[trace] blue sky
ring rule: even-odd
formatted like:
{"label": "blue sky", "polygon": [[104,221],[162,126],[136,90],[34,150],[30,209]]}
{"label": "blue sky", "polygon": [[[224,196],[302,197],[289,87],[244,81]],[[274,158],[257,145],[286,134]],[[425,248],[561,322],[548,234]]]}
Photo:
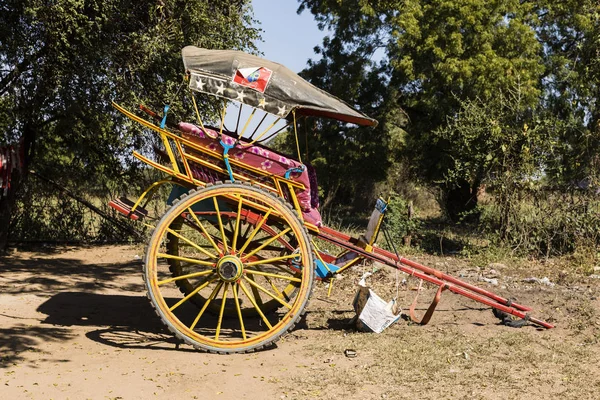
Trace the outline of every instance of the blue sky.
{"label": "blue sky", "polygon": [[309,58],[315,58],[314,47],[321,44],[322,40],[326,33],[318,29],[311,13],[306,10],[298,16],[297,11],[299,4],[298,0],[252,0],[255,19],[261,22],[260,26],[263,31],[263,42],[258,42],[257,46],[264,54],[264,58],[283,64],[295,72],[299,72],[304,69]]}

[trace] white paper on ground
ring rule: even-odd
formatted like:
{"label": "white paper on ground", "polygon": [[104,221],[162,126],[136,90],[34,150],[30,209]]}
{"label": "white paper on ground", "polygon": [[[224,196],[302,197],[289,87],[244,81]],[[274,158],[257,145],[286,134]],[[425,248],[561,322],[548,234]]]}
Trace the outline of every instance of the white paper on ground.
{"label": "white paper on ground", "polygon": [[369,297],[359,317],[359,319],[373,331],[377,333],[381,333],[385,329],[395,322],[401,317],[401,313],[395,316],[392,311],[395,301],[393,300],[387,303],[376,294],[373,290],[369,289]]}
{"label": "white paper on ground", "polygon": [[372,275],[372,273],[370,272],[365,272],[361,278],[358,284],[359,285],[367,288],[366,279]]}

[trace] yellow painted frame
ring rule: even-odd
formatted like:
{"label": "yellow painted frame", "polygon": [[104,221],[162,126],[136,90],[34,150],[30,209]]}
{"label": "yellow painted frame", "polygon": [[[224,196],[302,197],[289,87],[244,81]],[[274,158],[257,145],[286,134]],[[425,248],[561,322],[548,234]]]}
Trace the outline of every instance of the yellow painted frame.
{"label": "yellow painted frame", "polygon": [[[130,119],[158,133],[162,140],[171,164],[171,168],[152,160],[136,151],[133,152],[133,156],[145,163],[171,176],[171,181],[183,186],[194,187],[204,187],[207,183],[193,177],[189,165],[190,161],[213,170],[219,173],[227,175],[228,171],[212,162],[198,157],[199,153],[219,161],[223,160],[223,154],[200,146],[194,142],[158,126],[153,123],[130,112],[113,101],[112,106]],[[283,187],[287,188],[291,198],[291,202],[299,218],[310,231],[319,232],[318,226],[305,221],[296,194],[296,190],[306,190],[305,185],[284,177],[267,173],[267,172],[230,158],[229,162],[232,167],[234,179],[249,182],[258,186],[283,198],[285,197]],[[267,178],[265,183],[247,177],[234,170],[248,170],[254,174]],[[136,208],[144,197],[155,187],[156,183],[148,188],[136,202]],[[257,204],[252,204],[259,209],[264,208]],[[173,143],[177,153],[174,152],[171,143]],[[183,163],[183,171],[179,166]],[[268,185],[269,181],[273,183]]]}

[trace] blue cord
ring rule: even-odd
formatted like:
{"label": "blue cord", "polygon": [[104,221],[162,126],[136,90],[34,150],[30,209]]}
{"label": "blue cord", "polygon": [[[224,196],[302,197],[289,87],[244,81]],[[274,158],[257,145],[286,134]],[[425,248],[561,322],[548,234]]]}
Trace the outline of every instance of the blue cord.
{"label": "blue cord", "polygon": [[170,106],[169,105],[165,105],[163,115],[164,115],[161,122],[160,127],[161,129],[165,129],[164,128],[166,124],[167,116]]}
{"label": "blue cord", "polygon": [[288,169],[285,173],[284,178],[286,179],[290,179],[290,176],[292,172],[295,172],[300,173],[304,172],[306,167],[302,164],[300,167],[296,167]]}
{"label": "blue cord", "polygon": [[230,178],[231,182],[235,182],[232,171],[229,161],[228,151],[236,146],[235,145],[228,145],[221,140],[220,139],[220,144],[222,145],[224,149],[223,154],[225,164]]}

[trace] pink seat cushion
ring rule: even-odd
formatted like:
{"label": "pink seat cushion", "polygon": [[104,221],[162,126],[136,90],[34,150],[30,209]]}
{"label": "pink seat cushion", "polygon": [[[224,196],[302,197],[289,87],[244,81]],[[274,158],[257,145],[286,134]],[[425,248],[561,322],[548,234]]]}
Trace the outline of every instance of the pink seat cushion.
{"label": "pink seat cushion", "polygon": [[[266,147],[254,144],[253,146],[243,142],[236,145],[228,152],[230,160],[234,160],[274,175],[283,177],[289,169],[294,168],[303,167],[303,173],[292,172],[290,176],[293,180],[304,185],[304,190],[296,190],[296,194],[300,207],[304,213],[310,213],[314,211],[318,214],[317,210],[311,207],[311,195],[309,174],[306,167],[299,162],[281,155]],[[190,123],[180,122],[179,125],[180,130],[191,140],[200,145],[214,152],[222,153],[223,148],[217,139],[218,135],[217,131],[210,129],[203,130],[195,125]],[[225,144],[230,145],[235,145],[235,138],[222,133],[222,139]],[[320,222],[320,215],[317,220]]]}

